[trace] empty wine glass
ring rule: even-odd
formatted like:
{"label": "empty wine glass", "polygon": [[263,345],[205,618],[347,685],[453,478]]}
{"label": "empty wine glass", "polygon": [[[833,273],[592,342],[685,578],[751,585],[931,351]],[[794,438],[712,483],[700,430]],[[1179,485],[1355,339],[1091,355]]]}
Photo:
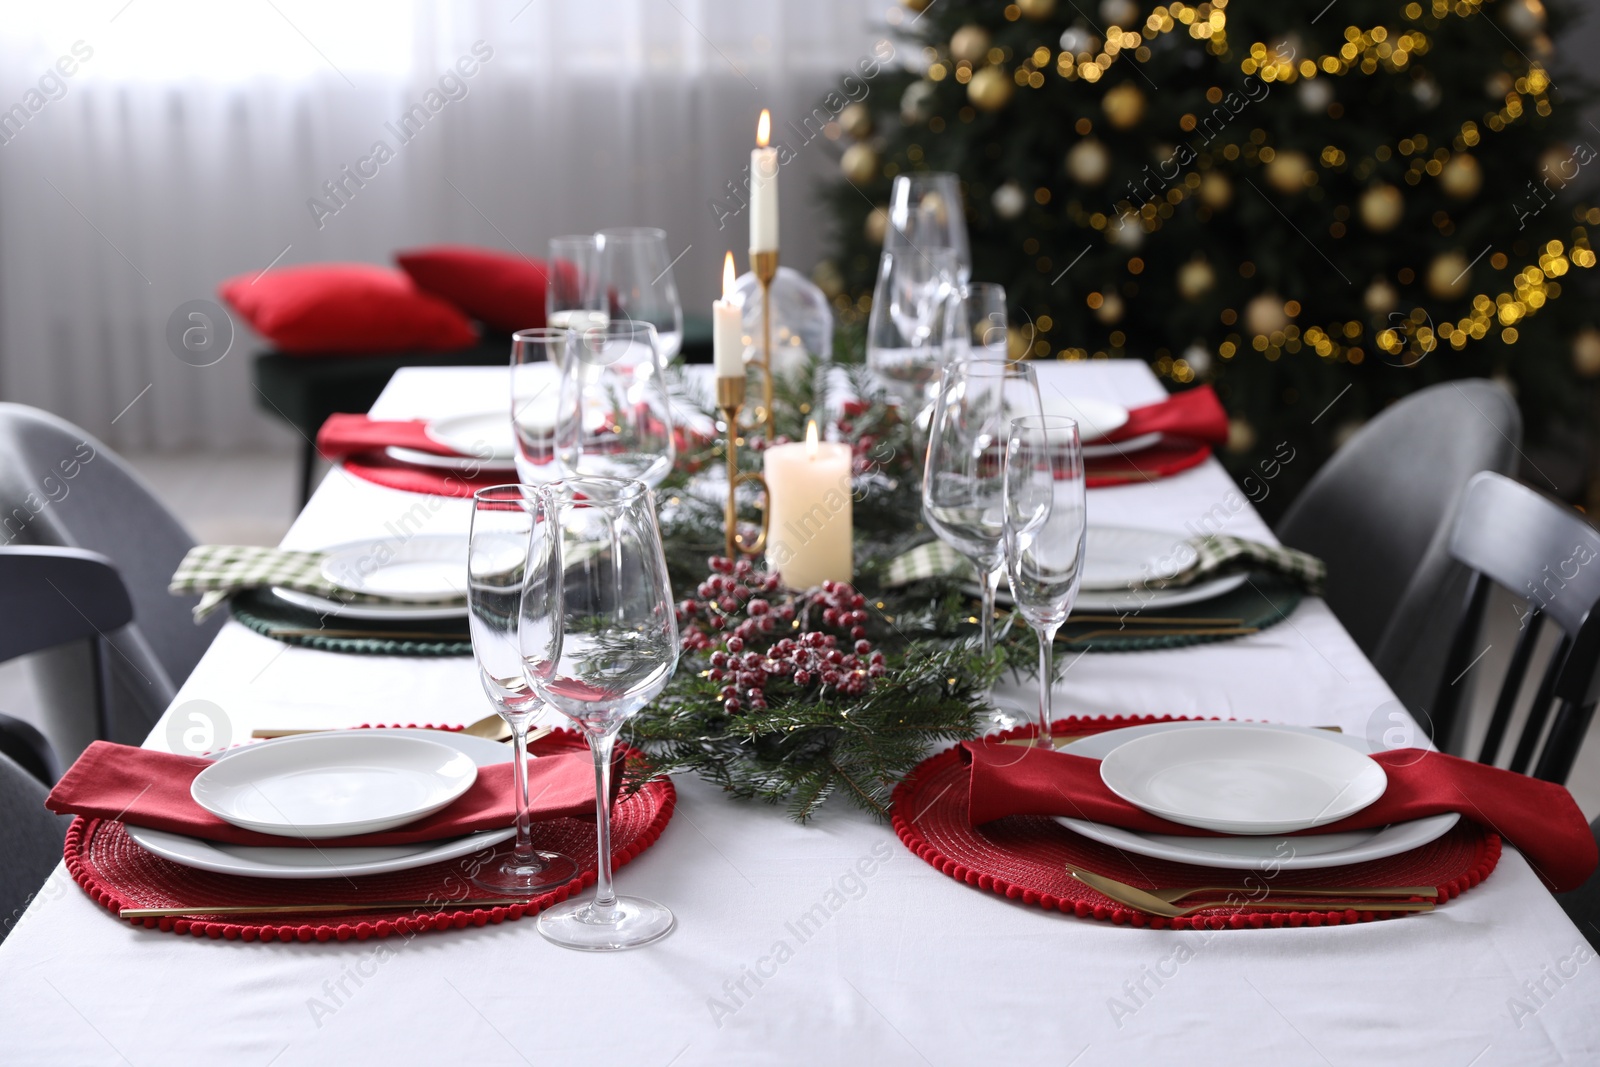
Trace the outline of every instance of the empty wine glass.
{"label": "empty wine glass", "polygon": [[509,484],[480,489],[474,496],[469,539],[468,572],[469,628],[480,681],[496,712],[511,726],[515,748],[516,837],[513,851],[498,863],[481,869],[471,878],[476,885],[499,894],[532,895],[571,880],[578,873],[575,861],[563,854],[535,849],[532,841],[527,770],[527,738],[529,725],[545,706],[525,677],[519,640],[520,607],[530,533],[540,511],[537,490],[532,486]]}
{"label": "empty wine glass", "polygon": [[551,327],[581,329],[603,324],[609,319],[608,306],[599,271],[600,246],[596,234],[558,236],[549,241],[546,295],[547,325]]}
{"label": "empty wine glass", "polygon": [[614,742],[623,723],[663,692],[677,668],[679,638],[652,491],[640,481],[579,477],[541,487],[547,521],[536,524],[529,541],[520,628],[523,669],[537,693],[584,732],[595,761],[598,865],[594,900],[570,901],[542,913],[537,926],[546,938],[565,947],[594,950],[630,948],[669,934],[675,923],[671,910],[650,900],[616,896],[612,882],[610,826]]}
{"label": "empty wine glass", "polygon": [[[994,650],[995,593],[1004,571],[1004,467],[1007,443],[1013,419],[1043,413],[1035,373],[1027,363],[976,359],[959,361],[946,367],[931,417],[923,483],[923,515],[933,533],[973,563],[982,591],[980,618],[981,646],[986,656]],[[1027,721],[1022,710],[995,705],[992,711],[994,724],[1003,728]]]}
{"label": "empty wine glass", "polygon": [[647,322],[655,326],[662,363],[670,362],[681,349],[683,322],[682,309],[672,272],[672,263],[664,230],[646,227],[626,227],[601,230],[597,235],[599,289],[605,296],[610,317]]}
{"label": "empty wine glass", "polygon": [[517,331],[513,336],[510,370],[511,378],[511,419],[516,446],[515,461],[519,479],[524,483],[541,483],[557,479],[564,473],[557,459],[556,439],[558,402],[561,382],[561,366],[567,354],[577,343],[577,333],[568,329],[547,327]]}
{"label": "empty wine glass", "polygon": [[1052,712],[1052,650],[1055,634],[1068,617],[1076,597],[1082,576],[1086,525],[1085,481],[1078,422],[1062,416],[1029,416],[1011,421],[1005,461],[1004,494],[1005,504],[1004,543],[1006,570],[1016,607],[1039,636],[1039,744],[1050,748]]}
{"label": "empty wine glass", "polygon": [[950,298],[944,318],[943,335],[947,360],[971,357],[993,359],[1007,359],[1008,348],[1006,292],[1003,286],[995,283],[973,282],[960,287]]}
{"label": "empty wine glass", "polygon": [[556,408],[556,451],[564,474],[641,480],[653,487],[671,471],[675,456],[672,413],[653,326],[646,322],[614,319],[601,327],[592,327],[580,333],[568,357],[562,361]]}
{"label": "empty wine glass", "polygon": [[958,174],[947,172],[924,172],[897,176],[892,185],[889,207],[889,224],[885,237],[884,252],[899,253],[914,249],[925,253],[933,249],[951,248],[956,258],[955,276],[964,285],[971,277],[971,255]]}
{"label": "empty wine glass", "polygon": [[941,328],[941,314],[957,284],[955,252],[951,249],[911,250],[883,254],[868,324],[867,361],[892,395],[897,397],[913,416],[919,415],[926,406],[945,353],[937,333]]}

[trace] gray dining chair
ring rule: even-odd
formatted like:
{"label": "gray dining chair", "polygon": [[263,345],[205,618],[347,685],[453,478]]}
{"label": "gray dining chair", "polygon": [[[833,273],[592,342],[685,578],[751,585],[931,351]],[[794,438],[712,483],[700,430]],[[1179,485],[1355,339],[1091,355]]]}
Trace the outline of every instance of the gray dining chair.
{"label": "gray dining chair", "polygon": [[88,646],[89,660],[54,657],[38,681],[45,703],[44,733],[65,750],[58,753],[64,764],[95,736],[131,744],[141,741],[171,701],[223,622],[220,617],[196,626],[190,613],[196,598],[173,597],[166,584],[194,540],[126,463],[91,434],[52,414],[21,405],[0,402],[0,660],[68,644]]}
{"label": "gray dining chair", "polygon": [[[1595,949],[1600,950],[1600,870],[1596,870],[1579,889],[1555,895],[1557,900],[1581,933]],[[1591,831],[1598,846],[1600,846],[1600,819],[1596,819],[1591,825]]]}
{"label": "gray dining chair", "polygon": [[1463,684],[1481,657],[1478,620],[1493,584],[1527,603],[1477,758],[1484,763],[1497,763],[1545,627],[1554,627],[1557,639],[1529,704],[1526,720],[1508,763],[1510,770],[1557,782],[1566,781],[1593,717],[1600,679],[1600,534],[1572,508],[1554,502],[1502,475],[1484,471],[1468,481],[1452,520],[1447,552],[1468,574],[1461,610],[1457,612],[1449,650],[1430,708],[1435,738],[1448,741],[1462,733]]}
{"label": "gray dining chair", "polygon": [[4,754],[0,752],[0,943],[5,940],[32,896],[44,882],[62,855],[63,843],[71,818],[50,813],[42,804],[48,790],[32,775]]}
{"label": "gray dining chair", "polygon": [[1317,473],[1289,507],[1275,531],[1281,542],[1320,557],[1327,565],[1326,600],[1332,611],[1408,708],[1426,704],[1446,652],[1449,630],[1421,626],[1445,602],[1455,603],[1461,580],[1444,550],[1450,517],[1461,489],[1474,474],[1486,470],[1509,474],[1515,472],[1522,432],[1521,415],[1509,394],[1494,382],[1472,378],[1429,386],[1390,406],[1365,425]]}

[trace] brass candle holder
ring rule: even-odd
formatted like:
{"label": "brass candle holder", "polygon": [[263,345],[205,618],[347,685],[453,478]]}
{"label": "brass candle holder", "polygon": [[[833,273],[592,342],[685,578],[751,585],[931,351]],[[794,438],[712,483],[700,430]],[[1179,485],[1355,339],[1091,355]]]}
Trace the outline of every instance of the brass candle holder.
{"label": "brass candle holder", "polygon": [[775,436],[774,421],[774,399],[772,369],[771,287],[778,269],[779,257],[778,250],[760,251],[752,249],[750,253],[751,268],[761,288],[762,313],[762,332],[760,356],[750,362],[760,366],[762,373],[762,404],[755,421],[760,424],[766,441],[771,444]]}
{"label": "brass candle holder", "polygon": [[[737,559],[739,555],[755,556],[763,552],[767,541],[769,516],[766,506],[762,507],[761,531],[748,545],[738,532],[737,490],[743,484],[757,484],[765,492],[767,487],[763,475],[757,471],[739,472],[738,466],[739,415],[746,401],[746,378],[741,375],[716,378],[716,400],[725,424],[725,452],[728,480],[727,500],[725,509],[726,555],[727,559]],[[767,411],[771,412],[770,387],[767,396]]]}

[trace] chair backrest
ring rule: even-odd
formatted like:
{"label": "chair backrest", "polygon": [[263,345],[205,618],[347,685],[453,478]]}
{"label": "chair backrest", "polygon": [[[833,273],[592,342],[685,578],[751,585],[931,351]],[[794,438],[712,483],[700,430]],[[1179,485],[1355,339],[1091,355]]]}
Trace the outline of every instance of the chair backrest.
{"label": "chair backrest", "polygon": [[1437,736],[1450,736],[1459,714],[1463,677],[1481,657],[1477,622],[1492,582],[1527,601],[1521,628],[1499,691],[1478,760],[1491,763],[1496,761],[1543,627],[1554,625],[1559,638],[1537,685],[1526,722],[1509,764],[1512,770],[1525,773],[1532,764],[1534,776],[1563,783],[1569,773],[1594,710],[1600,664],[1600,535],[1578,514],[1501,475],[1485,472],[1470,480],[1460,499],[1449,539],[1449,555],[1471,571],[1464,596],[1469,607],[1458,620],[1432,709]]}
{"label": "chair backrest", "polygon": [[88,549],[108,557],[116,566],[133,604],[133,623],[107,636],[112,651],[105,659],[113,683],[108,718],[113,739],[138,741],[164,710],[221,625],[221,618],[197,627],[190,613],[195,600],[169,595],[166,584],[194,540],[124,461],[90,434],[49,413],[21,405],[0,402],[0,545],[44,545]]}
{"label": "chair backrest", "polygon": [[1275,533],[1283,543],[1318,556],[1328,565],[1326,602],[1364,652],[1373,656],[1404,597],[1432,600],[1447,577],[1447,558],[1430,559],[1429,548],[1441,534],[1461,487],[1480,470],[1514,473],[1522,429],[1520,413],[1506,390],[1487,380],[1460,380],[1427,387],[1388,407],[1354,435],[1317,473],[1288,508]]}
{"label": "chair backrest", "polygon": [[62,847],[71,818],[50,813],[42,804],[48,791],[38,780],[4,754],[0,752],[0,856],[6,858],[0,864],[0,942],[8,935],[32,895],[38,890],[62,856]]}

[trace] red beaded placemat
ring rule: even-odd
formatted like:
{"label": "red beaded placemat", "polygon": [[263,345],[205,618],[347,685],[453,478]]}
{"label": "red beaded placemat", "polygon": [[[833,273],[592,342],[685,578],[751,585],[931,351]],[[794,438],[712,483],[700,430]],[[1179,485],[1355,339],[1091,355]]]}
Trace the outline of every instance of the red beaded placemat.
{"label": "red beaded placemat", "polygon": [[[891,811],[894,828],[906,846],[940,871],[967,884],[1039,907],[1083,917],[1154,928],[1244,928],[1333,925],[1405,915],[1379,910],[1319,910],[1309,901],[1305,911],[1267,911],[1226,902],[1195,915],[1168,919],[1125,907],[1074,879],[1066,869],[1070,865],[1144,888],[1233,884],[1270,887],[1274,894],[1287,894],[1294,885],[1436,885],[1440,904],[1479,883],[1496,867],[1501,851],[1500,837],[1465,818],[1436,841],[1393,857],[1337,867],[1265,873],[1216,869],[1132,855],[1074,833],[1045,816],[1013,816],[975,827],[968,822],[969,769],[954,746],[923,762],[894,790]],[[1161,721],[1174,721],[1174,717],[1063,718],[1052,726],[1057,738]],[[1002,738],[1032,736],[1033,726],[1007,731]]]}
{"label": "red beaded placemat", "polygon": [[[68,870],[89,896],[116,915],[128,907],[177,907],[199,902],[214,905],[428,900],[437,905],[415,911],[342,912],[326,917],[294,915],[276,923],[245,915],[242,921],[196,912],[194,917],[129,920],[136,925],[199,937],[270,941],[339,941],[499,923],[536,913],[592,885],[596,877],[596,832],[593,818],[565,818],[534,822],[535,847],[564,853],[579,862],[580,874],[571,881],[522,905],[474,907],[473,900],[492,896],[469,882],[469,874],[486,859],[482,853],[406,871],[349,878],[286,880],[232,876],[187,867],[148,853],[131,839],[120,822],[78,817],[69,828],[64,851]],[[613,864],[619,868],[653,844],[671,818],[677,796],[669,779],[650,780],[635,793],[619,797],[612,814]],[[546,753],[587,747],[579,734],[560,729],[533,745],[533,751]]]}

